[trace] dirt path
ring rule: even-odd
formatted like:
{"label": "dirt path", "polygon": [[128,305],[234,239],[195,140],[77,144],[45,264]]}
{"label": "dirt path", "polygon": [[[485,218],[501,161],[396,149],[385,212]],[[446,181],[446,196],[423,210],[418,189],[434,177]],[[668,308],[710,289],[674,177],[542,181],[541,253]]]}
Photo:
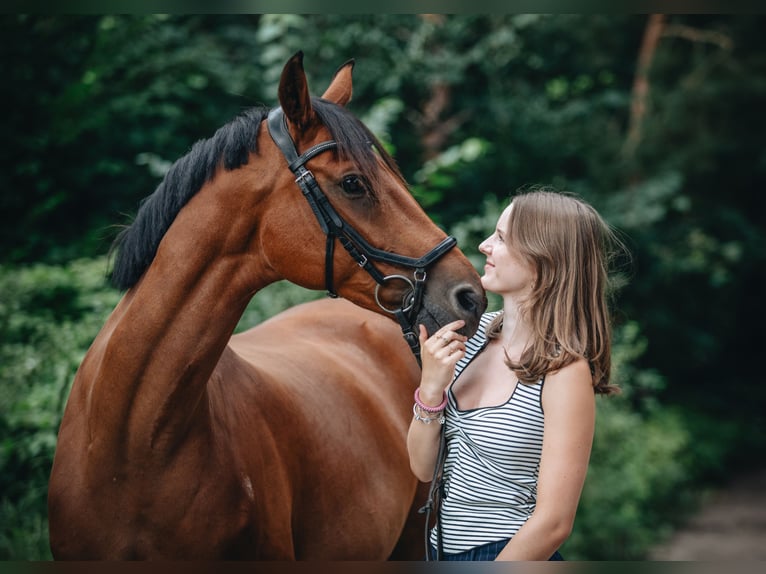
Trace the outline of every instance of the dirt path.
{"label": "dirt path", "polygon": [[706,561],[743,561],[766,560],[766,469],[758,472],[735,479],[728,486],[713,494],[690,521],[673,535],[666,543],[654,549],[649,556],[653,560]]}

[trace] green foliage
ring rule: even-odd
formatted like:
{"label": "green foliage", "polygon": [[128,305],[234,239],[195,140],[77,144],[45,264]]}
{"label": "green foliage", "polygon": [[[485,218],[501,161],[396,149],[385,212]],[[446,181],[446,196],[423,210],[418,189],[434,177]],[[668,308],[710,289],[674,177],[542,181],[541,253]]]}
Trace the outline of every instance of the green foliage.
{"label": "green foliage", "polygon": [[633,411],[621,398],[599,398],[596,432],[589,470],[572,534],[561,551],[569,560],[636,560],[644,558],[651,545],[661,541],[670,531],[680,513],[693,501],[687,489],[692,478],[685,463],[683,455],[691,440],[681,416],[668,410],[658,410],[643,414]]}
{"label": "green foliage", "polygon": [[326,295],[323,291],[312,291],[286,281],[280,281],[264,288],[252,299],[239,322],[235,332],[240,332],[259,324],[277,313],[304,302],[318,299]]}
{"label": "green foliage", "polygon": [[252,27],[259,17],[242,15],[212,17],[151,14],[86,16],[3,15],[0,20],[5,50],[0,51],[0,61],[9,73],[7,81],[17,89],[4,91],[0,96],[5,108],[15,110],[0,120],[3,133],[14,134],[14,145],[4,150],[6,167],[0,174],[0,249],[3,261],[65,261],[79,256],[103,254],[114,231],[112,226],[136,211],[139,201],[156,187],[163,165],[185,154],[196,140],[208,136],[246,107],[261,103],[273,104],[277,94],[270,92],[265,100],[256,83],[260,75],[258,41]]}
{"label": "green foliage", "polygon": [[[485,155],[490,147],[490,143],[478,138],[468,138],[459,144],[446,149],[437,156],[427,161],[423,165],[413,176],[412,193],[424,209],[431,210],[440,207],[439,211],[451,220],[455,219],[448,206],[448,199],[452,191],[460,186],[460,173],[469,168]],[[441,218],[435,216],[437,223]]]}
{"label": "green foliage", "polygon": [[105,284],[106,263],[104,259],[77,260],[60,267],[41,264],[24,267],[0,266],[0,438],[0,559],[49,559],[46,500],[47,484],[61,415],[71,382],[85,352],[119,297],[118,293]]}

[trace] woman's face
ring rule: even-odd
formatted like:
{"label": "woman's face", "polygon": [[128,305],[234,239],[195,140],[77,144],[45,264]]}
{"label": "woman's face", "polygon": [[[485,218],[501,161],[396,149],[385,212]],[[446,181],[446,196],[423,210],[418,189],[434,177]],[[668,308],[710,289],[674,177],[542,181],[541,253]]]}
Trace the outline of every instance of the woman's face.
{"label": "woman's face", "polygon": [[480,244],[479,249],[486,257],[486,262],[481,280],[483,286],[486,290],[503,296],[512,295],[517,298],[528,296],[536,279],[536,274],[532,265],[523,258],[519,252],[510,245],[508,236],[510,215],[514,204],[510,204],[503,212],[498,220],[494,233]]}

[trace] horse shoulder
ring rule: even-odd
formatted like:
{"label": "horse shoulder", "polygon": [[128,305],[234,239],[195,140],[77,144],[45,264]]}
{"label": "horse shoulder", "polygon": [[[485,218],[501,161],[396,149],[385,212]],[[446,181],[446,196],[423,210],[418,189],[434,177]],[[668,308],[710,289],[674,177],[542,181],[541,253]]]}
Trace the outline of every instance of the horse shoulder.
{"label": "horse shoulder", "polygon": [[[296,529],[296,554],[317,556],[332,549],[342,555],[380,551],[380,539],[396,540],[408,514],[417,483],[409,469],[406,450],[406,430],[409,423],[412,391],[419,375],[417,365],[397,326],[390,320],[342,301],[323,300],[295,307],[246,332],[232,337],[230,347],[259,374],[253,384],[251,405],[262,428],[262,433],[247,440],[269,444],[271,461],[260,460],[280,477],[284,498],[303,509],[303,517]],[[321,517],[334,516],[331,524]],[[341,540],[348,536],[347,547]]]}

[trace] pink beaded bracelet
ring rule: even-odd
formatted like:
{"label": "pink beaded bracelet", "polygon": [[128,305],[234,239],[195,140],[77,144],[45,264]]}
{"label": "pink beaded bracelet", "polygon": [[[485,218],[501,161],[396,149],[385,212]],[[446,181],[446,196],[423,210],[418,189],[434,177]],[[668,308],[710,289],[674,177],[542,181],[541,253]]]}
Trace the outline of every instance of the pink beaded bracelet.
{"label": "pink beaded bracelet", "polygon": [[444,398],[441,404],[435,407],[426,405],[420,400],[419,391],[419,387],[415,391],[414,396],[415,404],[421,409],[426,412],[431,413],[437,413],[443,411],[447,405],[448,399],[446,391],[444,391]]}

